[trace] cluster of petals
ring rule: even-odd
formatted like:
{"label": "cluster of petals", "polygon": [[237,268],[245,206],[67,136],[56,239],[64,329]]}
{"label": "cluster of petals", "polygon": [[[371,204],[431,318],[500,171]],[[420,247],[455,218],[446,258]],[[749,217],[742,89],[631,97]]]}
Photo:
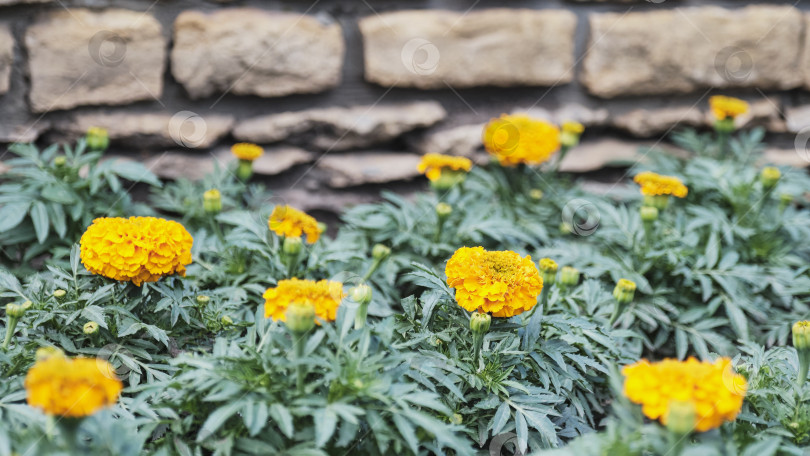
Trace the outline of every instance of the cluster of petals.
{"label": "cluster of petals", "polygon": [[265,302],[265,318],[271,318],[277,321],[286,321],[286,312],[291,303],[311,303],[314,307],[316,316],[321,320],[330,322],[335,320],[340,303],[346,296],[341,282],[324,280],[316,281],[293,278],[279,281],[276,287],[268,288],[263,295]]}
{"label": "cluster of petals", "polygon": [[685,198],[688,193],[688,189],[681,180],[676,177],[660,175],[649,171],[638,173],[634,178],[634,182],[640,185],[640,190],[643,195],[648,196],[671,195],[680,198]]}
{"label": "cluster of petals", "polygon": [[484,128],[483,141],[486,150],[497,159],[502,166],[515,166],[520,164],[537,165],[547,162],[560,147],[560,129],[554,125],[541,120],[533,119],[526,115],[504,115],[499,118],[492,119]]}

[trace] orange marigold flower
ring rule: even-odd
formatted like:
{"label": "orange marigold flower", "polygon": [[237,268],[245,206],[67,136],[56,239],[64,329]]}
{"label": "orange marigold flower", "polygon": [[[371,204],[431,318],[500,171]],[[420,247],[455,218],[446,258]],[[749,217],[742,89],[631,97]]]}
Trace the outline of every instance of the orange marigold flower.
{"label": "orange marigold flower", "polygon": [[311,302],[315,308],[315,315],[325,321],[335,321],[338,307],[345,296],[342,282],[323,280],[317,281],[294,279],[280,280],[276,287],[267,289],[263,295],[265,302],[265,318],[271,318],[275,320],[286,321],[286,311],[289,305],[294,302]]}
{"label": "orange marigold flower", "polygon": [[429,180],[434,181],[438,180],[441,176],[444,169],[462,172],[469,172],[472,167],[472,161],[466,157],[445,155],[433,153],[424,154],[417,168],[420,173],[425,175]]}
{"label": "orange marigold flower", "polygon": [[299,237],[306,233],[306,241],[311,244],[317,242],[323,230],[318,224],[316,219],[304,212],[287,205],[278,205],[274,209],[269,219],[268,223],[270,230],[280,236],[291,237]]}
{"label": "orange marigold flower", "polygon": [[746,380],[740,375],[735,373],[729,358],[720,358],[714,362],[701,362],[691,357],[685,361],[669,359],[654,363],[643,360],[623,368],[623,373],[625,377],[624,394],[630,401],[643,406],[643,414],[653,420],[658,420],[666,426],[670,406],[674,403],[693,403],[696,414],[696,430],[701,432],[717,428],[726,421],[734,421],[740,411],[747,388]]}
{"label": "orange marigold flower", "polygon": [[522,257],[517,252],[507,251],[487,251],[482,247],[462,247],[455,252],[446,265],[447,284],[456,289],[456,299],[459,305],[469,311],[491,312],[494,317],[509,317],[520,314],[533,308],[537,303],[537,298],[543,287],[543,282],[538,270],[530,256]]}
{"label": "orange marigold flower", "polygon": [[504,166],[514,166],[520,164],[537,165],[548,161],[560,146],[560,132],[557,127],[545,121],[533,119],[525,115],[504,115],[499,118],[493,119],[485,126],[483,134],[483,142],[487,151],[497,159]]}
{"label": "orange marigold flower", "polygon": [[749,109],[749,104],[743,100],[731,97],[723,96],[717,95],[719,96],[712,96],[709,100],[710,107],[716,119],[723,120],[727,118],[733,119],[740,115],[745,114]]}
{"label": "orange marigold flower", "polygon": [[139,286],[144,282],[153,282],[164,276],[176,274],[185,276],[185,266],[192,262],[191,253],[193,239],[186,229],[179,223],[155,217],[131,217],[127,218],[98,218],[87,228],[80,241],[82,262],[88,271],[119,281],[129,281]]}
{"label": "orange marigold flower", "polygon": [[47,414],[68,417],[82,417],[91,415],[100,409],[115,404],[123,386],[109,363],[103,359],[87,358],[67,358],[61,352],[40,360],[28,371],[24,382],[27,393],[27,401],[30,406],[40,408]]}
{"label": "orange marigold flower", "polygon": [[688,188],[683,184],[681,180],[676,177],[659,175],[653,172],[648,171],[639,173],[634,177],[634,181],[641,186],[641,193],[646,196],[667,195],[671,195],[680,198],[686,197],[688,193]]}
{"label": "orange marigold flower", "polygon": [[262,156],[264,152],[263,148],[255,144],[249,143],[237,143],[232,146],[231,149],[232,154],[241,160],[252,161],[257,159]]}

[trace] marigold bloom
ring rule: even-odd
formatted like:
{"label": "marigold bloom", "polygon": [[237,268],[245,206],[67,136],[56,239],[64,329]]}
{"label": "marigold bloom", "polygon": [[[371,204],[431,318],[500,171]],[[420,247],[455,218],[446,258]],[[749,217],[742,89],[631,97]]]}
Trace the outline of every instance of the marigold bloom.
{"label": "marigold bloom", "polygon": [[299,237],[306,233],[307,242],[311,244],[317,242],[323,230],[318,224],[316,219],[304,212],[287,205],[278,205],[274,209],[269,219],[268,223],[270,230],[280,236],[291,237]]}
{"label": "marigold bloom", "polygon": [[63,354],[57,353],[39,360],[28,372],[25,379],[25,387],[27,391],[27,401],[30,406],[40,408],[47,414],[68,417],[82,417],[90,415],[102,408],[115,403],[123,387],[121,381],[117,378],[111,365],[106,360],[91,358],[67,358]]}
{"label": "marigold bloom", "polygon": [[710,107],[715,117],[719,120],[724,120],[728,118],[733,119],[740,115],[744,114],[749,111],[749,106],[747,102],[736,98],[717,95],[719,96],[712,96],[709,100]]}
{"label": "marigold bloom", "polygon": [[504,115],[499,118],[493,119],[485,126],[483,134],[483,142],[486,150],[498,160],[502,166],[514,166],[520,164],[538,165],[548,161],[560,146],[560,131],[556,126],[541,120],[536,120],[524,115]]}
{"label": "marigold bloom", "polygon": [[482,247],[462,247],[455,252],[446,265],[447,284],[456,289],[456,299],[459,305],[469,311],[491,312],[494,317],[510,317],[532,309],[537,303],[537,298],[543,287],[543,282],[539,272],[530,256],[522,257],[517,252],[507,251],[487,251]]}
{"label": "marigold bloom", "polygon": [[429,153],[422,156],[421,160],[417,167],[418,171],[426,176],[429,180],[434,181],[438,180],[441,176],[444,169],[461,172],[469,172],[472,167],[472,161],[466,157],[445,155],[433,153]]}
{"label": "marigold bloom", "polygon": [[255,144],[249,143],[237,143],[232,146],[231,149],[232,154],[241,160],[249,161],[253,161],[257,159],[262,156],[264,152],[263,148]]}
{"label": "marigold bloom", "polygon": [[688,188],[683,184],[681,180],[675,177],[661,175],[649,171],[639,173],[634,177],[634,181],[641,186],[641,193],[646,196],[667,195],[671,195],[680,198],[686,197],[688,193]]}
{"label": "marigold bloom", "polygon": [[632,402],[642,405],[645,416],[666,425],[670,404],[677,403],[690,402],[694,404],[697,419],[695,429],[700,432],[716,428],[726,421],[733,421],[740,412],[747,387],[746,380],[740,375],[735,373],[728,358],[721,358],[712,363],[689,358],[685,361],[669,359],[654,363],[643,360],[623,368],[623,373],[625,377],[624,394]]}
{"label": "marigold bloom", "polygon": [[267,289],[263,295],[265,302],[265,318],[272,318],[278,321],[286,321],[286,312],[291,303],[299,303],[310,302],[314,307],[316,316],[325,321],[335,321],[338,307],[345,296],[342,282],[323,280],[317,281],[294,279],[280,280],[276,287]]}
{"label": "marigold bloom", "polygon": [[82,262],[88,271],[119,281],[130,281],[139,287],[144,282],[153,282],[164,276],[175,274],[185,276],[185,266],[192,262],[191,251],[193,240],[190,234],[180,223],[152,217],[132,217],[128,218],[96,218],[80,239]]}

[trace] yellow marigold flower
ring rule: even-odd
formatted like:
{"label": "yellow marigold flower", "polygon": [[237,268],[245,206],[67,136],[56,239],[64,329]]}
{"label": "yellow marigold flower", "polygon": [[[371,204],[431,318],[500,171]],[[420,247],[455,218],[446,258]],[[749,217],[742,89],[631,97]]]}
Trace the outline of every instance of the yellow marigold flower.
{"label": "yellow marigold flower", "polygon": [[716,428],[726,421],[733,421],[740,412],[747,387],[746,380],[740,375],[735,373],[728,358],[721,358],[712,363],[690,358],[684,362],[668,358],[655,364],[644,360],[622,368],[625,377],[624,394],[632,402],[643,405],[643,413],[652,420],[659,420],[662,424],[667,425],[669,410],[673,403],[691,402],[695,406],[696,418],[695,430],[702,432]]}
{"label": "yellow marigold flower", "polygon": [[560,132],[557,127],[545,121],[532,119],[526,115],[504,115],[499,118],[493,119],[485,126],[483,134],[483,142],[487,151],[497,159],[504,166],[514,166],[520,164],[538,165],[548,161],[560,146]]}
{"label": "yellow marigold flower", "polygon": [[445,155],[432,153],[429,153],[422,156],[421,160],[417,167],[418,171],[426,176],[429,180],[434,181],[438,180],[441,176],[444,168],[452,171],[469,172],[472,167],[472,161],[466,157]]}
{"label": "yellow marigold flower", "polygon": [[263,295],[265,302],[265,318],[272,318],[278,321],[286,321],[286,312],[291,303],[298,302],[311,302],[315,308],[315,315],[321,319],[330,322],[335,320],[338,307],[345,296],[342,282],[323,280],[317,281],[294,279],[280,280],[276,287],[267,289]]}
{"label": "yellow marigold flower", "polygon": [[115,404],[123,386],[111,366],[106,360],[91,358],[68,358],[63,355],[52,355],[39,360],[28,372],[25,379],[25,387],[27,391],[27,401],[30,406],[40,408],[47,414],[68,417],[82,417],[91,415],[100,409]]}
{"label": "yellow marigold flower", "polygon": [[304,212],[287,205],[277,205],[274,209],[269,219],[268,223],[270,230],[280,236],[291,237],[299,237],[306,233],[307,243],[316,243],[324,229],[318,225],[317,220]]}
{"label": "yellow marigold flower", "polygon": [[128,218],[96,218],[80,239],[82,262],[88,271],[119,281],[130,281],[139,287],[144,282],[153,282],[164,276],[176,274],[185,276],[185,266],[192,262],[191,253],[193,239],[186,229],[179,223],[155,217],[132,217]]}
{"label": "yellow marigold flower", "polygon": [[680,198],[686,197],[688,193],[688,188],[684,185],[680,179],[670,176],[664,176],[649,171],[639,173],[634,177],[634,181],[641,186],[641,193],[646,196],[667,195],[671,195]]}
{"label": "yellow marigold flower", "polygon": [[447,284],[456,289],[456,299],[459,305],[469,311],[491,312],[494,317],[510,317],[532,309],[537,303],[537,298],[543,287],[543,282],[539,272],[530,256],[522,257],[517,252],[507,251],[487,251],[482,247],[462,247],[455,252],[446,265]]}
{"label": "yellow marigold flower", "polygon": [[264,152],[263,148],[255,144],[249,143],[237,143],[232,146],[231,149],[232,154],[241,160],[252,161],[257,159],[262,156]]}
{"label": "yellow marigold flower", "polygon": [[744,114],[749,111],[749,106],[747,102],[736,98],[717,95],[719,96],[712,96],[709,100],[710,107],[715,117],[719,120],[723,120],[727,118],[733,119],[740,115]]}

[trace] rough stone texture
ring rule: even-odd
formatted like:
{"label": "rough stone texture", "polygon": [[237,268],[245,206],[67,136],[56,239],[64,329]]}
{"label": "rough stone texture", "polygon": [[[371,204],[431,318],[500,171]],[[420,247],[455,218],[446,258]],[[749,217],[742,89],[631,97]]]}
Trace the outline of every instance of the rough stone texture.
{"label": "rough stone texture", "polygon": [[220,91],[241,95],[248,94],[270,97],[299,93],[315,93],[338,85],[343,61],[344,45],[341,27],[336,24],[325,24],[314,17],[296,14],[274,13],[256,9],[240,8],[222,10],[208,14],[196,11],[187,11],[180,14],[174,23],[174,44],[171,55],[173,75],[185,88],[192,98],[206,97]]}
{"label": "rough stone texture", "polygon": [[[314,161],[316,154],[299,148],[287,146],[280,146],[266,149],[264,154],[253,162],[253,170],[255,174],[262,175],[276,175],[288,170],[294,166]],[[224,148],[214,154],[217,161],[223,164],[227,164],[236,160],[230,151],[230,148]]]}
{"label": "rough stone texture", "polygon": [[43,132],[50,128],[50,122],[42,119],[32,122],[16,122],[9,119],[3,119],[3,122],[0,122],[0,143],[26,143],[35,142]]}
{"label": "rough stone texture", "polygon": [[705,112],[694,106],[680,106],[658,109],[638,109],[616,116],[612,122],[613,126],[639,137],[650,137],[668,132],[679,126],[691,126],[695,127],[705,125]]}
{"label": "rough stone texture", "polygon": [[333,213],[340,213],[350,207],[360,204],[365,204],[379,201],[378,195],[373,192],[350,192],[346,191],[334,192],[319,192],[317,198],[313,198],[312,192],[304,189],[282,189],[274,192],[274,195],[283,202],[306,212],[319,211],[325,211]]}
{"label": "rough stone texture", "polygon": [[86,9],[57,9],[40,16],[25,34],[25,43],[28,53],[31,84],[30,103],[33,111],[40,112],[91,104],[115,105],[161,97],[166,50],[166,45],[159,22],[148,13],[118,9],[109,9],[97,12]]}
{"label": "rough stone texture", "polygon": [[364,152],[347,155],[329,154],[321,158],[317,165],[318,169],[326,172],[329,186],[335,188],[342,188],[367,184],[376,184],[413,179],[418,176],[417,166],[420,160],[420,156],[416,154],[388,152]]}
{"label": "rough stone texture", "polygon": [[801,106],[789,108],[785,111],[787,130],[793,133],[798,133],[809,128],[810,128],[810,105],[805,105]]}
{"label": "rough stone texture", "polygon": [[429,88],[526,85],[531,86],[549,86],[570,82],[574,75],[574,36],[577,20],[573,13],[563,10],[489,9],[465,12],[456,12],[436,10],[401,11],[365,17],[358,22],[363,37],[366,80],[385,86]]}
{"label": "rough stone texture", "polygon": [[[783,133],[788,131],[786,123],[782,116],[782,111],[779,101],[775,99],[765,98],[754,101],[749,101],[749,112],[737,118],[735,124],[740,128],[750,128],[760,126],[773,133]],[[715,121],[711,114],[707,125],[712,125]]]}
{"label": "rough stone texture", "polygon": [[444,109],[438,102],[418,102],[410,104],[394,105],[358,106],[347,108],[329,108],[283,113],[259,117],[241,122],[234,128],[233,135],[238,140],[259,143],[270,143],[284,141],[313,147],[324,150],[345,150],[353,148],[365,147],[390,141],[409,131],[430,126],[444,119],[447,115]]}
{"label": "rough stone texture", "polygon": [[755,6],[732,10],[715,7],[706,7],[642,12],[593,14],[590,20],[591,38],[583,64],[582,82],[593,95],[608,98],[625,95],[684,93],[707,87],[757,87],[763,89],[787,89],[797,87],[803,83],[800,61],[804,23],[802,13],[790,6]]}
{"label": "rough stone texture", "polygon": [[54,0],[0,0],[0,6],[5,6],[19,4],[47,3],[52,1]]}
{"label": "rough stone texture", "polygon": [[415,147],[421,154],[432,153],[436,153],[448,155],[464,156],[471,158],[477,156],[479,151],[483,149],[482,140],[483,123],[463,125],[443,129],[433,130],[424,135],[417,143]]}
{"label": "rough stone texture", "polygon": [[14,54],[14,40],[9,27],[0,24],[0,95],[8,91],[10,84],[10,80]]}
{"label": "rough stone texture", "polygon": [[807,32],[810,30],[810,14],[806,13],[805,12],[804,17],[805,32],[804,36],[803,49],[804,51],[801,57],[801,68],[803,76],[804,86],[805,89],[810,89],[810,33]]}
{"label": "rough stone texture", "polygon": [[639,149],[641,144],[611,139],[604,139],[591,142],[584,142],[569,151],[560,165],[560,171],[577,173],[594,171],[609,165],[622,165],[633,164],[640,156]]}
{"label": "rough stone texture", "polygon": [[212,115],[201,117],[187,111],[182,111],[176,114],[160,113],[99,112],[75,115],[72,119],[59,125],[58,129],[72,138],[82,135],[91,127],[96,126],[106,128],[111,141],[125,146],[142,148],[151,147],[166,147],[209,148],[231,131],[234,121],[232,116]]}
{"label": "rough stone texture", "polygon": [[764,151],[763,157],[758,162],[759,166],[771,165],[784,166],[789,166],[797,168],[807,168],[810,164],[810,150],[804,149],[783,149],[769,148]]}
{"label": "rough stone texture", "polygon": [[[214,153],[191,153],[172,150],[150,158],[145,162],[145,166],[159,177],[165,179],[174,179],[184,178],[192,180],[200,180],[215,170],[215,163],[220,168],[226,168],[235,160],[228,149],[221,149]],[[314,154],[298,149],[290,147],[266,149],[264,156],[254,162],[254,173],[261,175],[275,175],[286,171],[296,165],[312,161]]]}

